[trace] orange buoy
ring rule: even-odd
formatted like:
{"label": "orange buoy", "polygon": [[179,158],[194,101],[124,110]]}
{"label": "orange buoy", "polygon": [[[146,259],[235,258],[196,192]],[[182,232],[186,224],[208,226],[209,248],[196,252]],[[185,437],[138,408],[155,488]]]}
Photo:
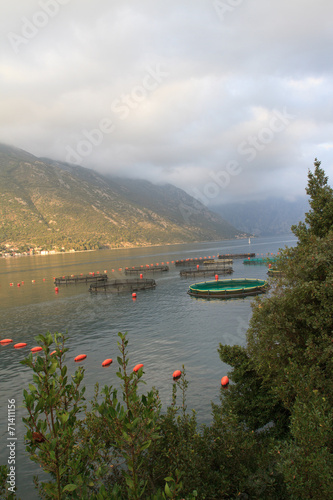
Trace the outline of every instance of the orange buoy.
{"label": "orange buoy", "polygon": [[196,267],[197,267],[197,268],[198,270],[200,266],[199,265],[198,263]]}
{"label": "orange buoy", "polygon": [[144,365],[142,364],[138,364],[133,368],[133,372],[138,372],[141,367],[142,369]]}
{"label": "orange buoy", "polygon": [[55,350],[50,353],[51,356],[55,354],[57,351]]}
{"label": "orange buoy", "polygon": [[215,275],[215,280],[218,280],[219,276],[218,278],[218,274]]}
{"label": "orange buoy", "polygon": [[1,341],[0,339],[0,344],[7,344],[13,342],[13,340],[11,339],[2,339]]}
{"label": "orange buoy", "polygon": [[137,298],[137,295],[134,291],[132,294],[132,298],[135,299]]}
{"label": "orange buoy", "polygon": [[27,343],[18,343],[14,345],[14,348],[19,349],[19,348],[23,348],[23,347],[27,346]]}
{"label": "orange buoy", "polygon": [[177,371],[174,371],[173,375],[171,376],[173,376],[173,380],[178,380],[181,376],[181,371],[179,370],[175,370]]}
{"label": "orange buoy", "polygon": [[75,362],[78,362],[83,360],[86,359],[87,355],[86,354],[83,354],[76,356],[74,359]]}
{"label": "orange buoy", "polygon": [[10,286],[13,286],[13,283],[10,283]]}
{"label": "orange buoy", "polygon": [[229,383],[229,378],[227,376],[223,376],[225,377],[222,377],[221,382],[222,387],[227,387]]}
{"label": "orange buoy", "polygon": [[32,347],[31,352],[38,352],[43,350],[41,346],[38,346],[33,348]]}
{"label": "orange buoy", "polygon": [[104,367],[109,366],[112,362],[113,360],[110,358],[105,360],[102,362],[102,367]]}

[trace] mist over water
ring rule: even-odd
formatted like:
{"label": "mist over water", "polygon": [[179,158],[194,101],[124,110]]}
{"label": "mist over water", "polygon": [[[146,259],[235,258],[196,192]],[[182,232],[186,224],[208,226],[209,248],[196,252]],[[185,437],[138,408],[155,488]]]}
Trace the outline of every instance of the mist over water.
{"label": "mist over water", "polygon": [[[31,477],[41,471],[25,454],[24,438],[25,430],[21,420],[25,412],[22,406],[22,391],[32,379],[31,371],[19,363],[36,344],[35,335],[58,331],[68,334],[68,351],[66,358],[70,375],[78,368],[73,358],[82,353],[86,354],[84,384],[87,388],[87,401],[92,396],[95,383],[119,386],[119,380],[116,376],[118,348],[118,332],[128,332],[130,369],[137,363],[144,363],[144,392],[155,386],[159,391],[164,410],[171,401],[173,371],[185,367],[189,387],[187,395],[188,410],[196,409],[198,423],[209,423],[211,419],[211,401],[219,402],[221,377],[227,374],[229,367],[220,361],[217,351],[219,343],[244,345],[246,331],[251,315],[252,298],[221,300],[196,299],[186,294],[188,286],[197,280],[193,277],[184,279],[179,276],[180,268],[170,263],[178,259],[215,256],[219,254],[255,252],[259,256],[278,252],[280,248],[296,245],[296,238],[291,234],[284,237],[276,237],[252,239],[250,244],[245,240],[237,240],[121,250],[107,250],[92,252],[0,259],[0,301],[1,315],[0,338],[12,338],[14,342],[27,342],[27,348],[15,350],[12,344],[0,347],[0,412],[0,464],[7,464],[7,399],[16,398],[16,415],[18,495],[27,500],[37,499]],[[137,292],[137,299],[133,300],[130,292],[118,294],[89,294],[87,284],[59,286],[59,293],[55,293],[53,278],[64,275],[107,271],[109,278],[125,276],[118,268],[170,262],[168,273],[147,273],[146,277],[153,277],[157,284],[156,289]],[[242,258],[233,261],[234,274],[219,278],[267,278],[267,266],[244,266]],[[109,368],[101,368],[101,362],[110,357],[115,361]],[[200,278],[196,281],[209,281],[215,278]]]}

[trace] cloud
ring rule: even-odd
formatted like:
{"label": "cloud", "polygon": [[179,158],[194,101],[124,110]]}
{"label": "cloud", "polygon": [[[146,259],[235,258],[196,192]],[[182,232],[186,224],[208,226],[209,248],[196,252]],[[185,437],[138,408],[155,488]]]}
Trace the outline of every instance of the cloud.
{"label": "cloud", "polygon": [[307,170],[317,155],[329,177],[333,176],[332,144],[332,66],[327,62],[331,60],[333,6],[329,0],[258,1],[238,0],[192,0],[161,2],[146,0],[140,2],[71,0],[19,0],[3,3],[0,8],[1,60],[0,140],[21,147],[36,155],[77,162],[105,173],[150,179],[155,182],[170,182],[212,205],[233,201],[276,195],[291,197],[302,195],[307,182]]}

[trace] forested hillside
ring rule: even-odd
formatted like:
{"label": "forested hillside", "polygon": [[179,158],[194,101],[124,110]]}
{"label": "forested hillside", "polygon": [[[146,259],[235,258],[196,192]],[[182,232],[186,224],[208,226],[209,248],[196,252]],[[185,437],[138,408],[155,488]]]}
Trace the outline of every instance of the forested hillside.
{"label": "forested hillside", "polygon": [[22,251],[37,247],[50,250],[78,250],[159,244],[228,239],[240,235],[239,231],[181,190],[170,185],[158,186],[146,181],[133,181],[107,178],[91,170],[51,160],[38,158],[22,150],[0,144],[0,241],[1,249],[16,248]]}

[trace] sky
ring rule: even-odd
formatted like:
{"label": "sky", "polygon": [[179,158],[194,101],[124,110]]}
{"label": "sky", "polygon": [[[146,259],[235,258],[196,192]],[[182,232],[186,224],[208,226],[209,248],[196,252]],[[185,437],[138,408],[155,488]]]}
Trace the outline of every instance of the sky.
{"label": "sky", "polygon": [[308,172],[317,156],[333,185],[333,59],[333,2],[328,0],[176,0],[14,0],[0,3],[0,141],[23,149],[37,156],[44,156],[81,165],[104,174],[146,179],[156,183],[171,183],[211,207],[232,202],[259,200],[279,196],[291,201],[305,194]]}

